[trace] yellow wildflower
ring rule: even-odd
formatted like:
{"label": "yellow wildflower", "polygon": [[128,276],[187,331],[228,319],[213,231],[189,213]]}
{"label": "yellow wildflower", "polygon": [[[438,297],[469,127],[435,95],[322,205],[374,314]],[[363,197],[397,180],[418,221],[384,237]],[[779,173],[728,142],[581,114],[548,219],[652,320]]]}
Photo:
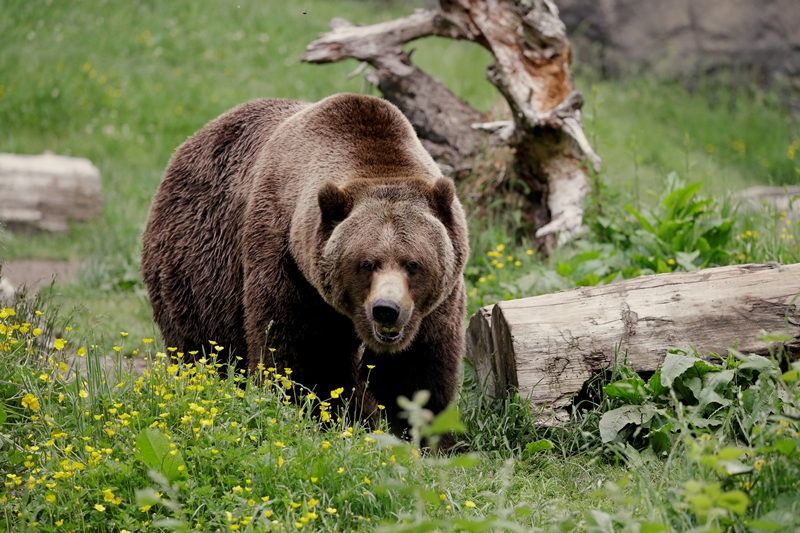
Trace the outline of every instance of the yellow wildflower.
{"label": "yellow wildflower", "polygon": [[35,412],[40,410],[40,406],[38,400],[33,394],[29,393],[24,395],[21,401],[22,406]]}

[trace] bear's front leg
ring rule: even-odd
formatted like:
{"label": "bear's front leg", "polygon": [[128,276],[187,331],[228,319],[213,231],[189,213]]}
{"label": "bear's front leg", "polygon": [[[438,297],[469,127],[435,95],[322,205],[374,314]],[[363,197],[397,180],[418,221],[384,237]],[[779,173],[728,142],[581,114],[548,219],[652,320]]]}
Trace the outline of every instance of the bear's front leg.
{"label": "bear's front leg", "polygon": [[248,348],[248,367],[251,375],[260,377],[259,365],[263,363],[263,368],[274,367],[278,373],[284,374],[286,368],[292,369],[289,378],[315,392],[322,399],[329,398],[332,390],[342,388],[341,400],[351,400],[349,407],[353,414],[359,414],[364,391],[358,379],[358,353],[360,342],[356,336],[351,321],[331,308],[305,279],[290,259],[281,260],[276,257],[247,272],[245,284],[245,324]]}
{"label": "bear's front leg", "polygon": [[466,310],[466,297],[463,281],[460,281],[443,303],[423,319],[419,332],[410,347],[399,353],[376,353],[366,348],[361,367],[362,380],[369,382],[368,387],[378,403],[383,405],[391,428],[395,433],[402,433],[407,427],[407,422],[399,417],[401,410],[396,400],[401,395],[411,398],[416,391],[424,389],[430,391],[430,398],[425,407],[437,414],[455,399],[460,377],[460,366],[465,348],[465,335],[463,321]]}

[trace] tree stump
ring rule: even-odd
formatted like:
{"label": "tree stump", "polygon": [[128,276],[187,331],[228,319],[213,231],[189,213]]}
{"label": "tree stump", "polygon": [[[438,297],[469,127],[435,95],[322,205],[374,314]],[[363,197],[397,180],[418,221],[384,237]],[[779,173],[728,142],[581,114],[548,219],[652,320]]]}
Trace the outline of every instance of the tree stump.
{"label": "tree stump", "polygon": [[655,371],[671,348],[689,349],[693,346],[702,357],[712,352],[725,356],[728,349],[737,345],[740,352],[766,354],[769,346],[757,338],[762,330],[787,332],[792,338],[786,344],[791,348],[800,348],[800,264],[788,265],[764,264],[731,266],[692,272],[646,276],[604,286],[578,288],[545,295],[503,302],[482,309],[471,318],[467,336],[467,357],[475,366],[485,394],[501,398],[509,387],[516,389],[553,422],[563,420],[573,397],[593,374],[612,365],[616,356],[627,361],[638,371]]}
{"label": "tree stump", "polygon": [[[570,71],[571,49],[556,6],[551,0],[441,0],[439,10],[418,10],[410,16],[369,26],[356,26],[340,18],[331,20],[331,29],[309,45],[301,60],[313,63],[323,63],[355,58],[363,62],[357,73],[368,64],[376,69],[366,75],[411,121],[424,145],[439,163],[459,169],[473,156],[487,133],[497,142],[512,146],[515,150],[514,164],[517,176],[525,182],[525,220],[534,227],[536,237],[550,244],[567,240],[581,229],[584,198],[588,189],[586,171],[580,166],[586,157],[598,172],[601,162],[584,135],[579,114],[584,99],[574,88]],[[511,112],[511,120],[485,122],[482,114],[457,97],[443,84],[415,66],[402,46],[413,40],[432,35],[475,42],[487,48],[496,58],[496,63],[488,67],[487,76],[507,101]]]}
{"label": "tree stump", "polygon": [[68,229],[67,221],[81,221],[103,215],[103,202],[99,170],[87,159],[46,154],[34,156],[28,155],[0,154],[0,220],[12,231],[27,230],[64,231]]}

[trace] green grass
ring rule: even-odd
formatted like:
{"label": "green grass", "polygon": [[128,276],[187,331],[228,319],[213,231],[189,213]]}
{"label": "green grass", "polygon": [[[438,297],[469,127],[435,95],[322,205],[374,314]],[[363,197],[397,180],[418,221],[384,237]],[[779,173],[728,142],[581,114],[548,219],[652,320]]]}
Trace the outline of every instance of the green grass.
{"label": "green grass", "polygon": [[[200,530],[243,531],[292,531],[303,528],[330,531],[371,531],[379,522],[391,527],[400,517],[410,523],[428,520],[482,520],[507,504],[527,510],[518,519],[528,527],[544,524],[564,508],[576,513],[597,501],[587,488],[598,479],[616,478],[620,468],[576,456],[544,462],[521,461],[515,467],[499,456],[482,460],[479,480],[471,476],[477,456],[463,455],[447,460],[421,457],[412,446],[387,435],[383,423],[373,432],[332,415],[328,424],[309,414],[330,411],[323,401],[290,381],[290,370],[264,368],[265,387],[254,386],[231,370],[227,379],[219,377],[215,358],[202,358],[197,365],[183,365],[174,352],[157,350],[151,340],[118,335],[113,352],[134,352],[148,360],[143,377],[128,368],[129,360],[116,356],[104,357],[104,350],[72,339],[65,321],[52,314],[46,302],[38,299],[0,310],[0,467],[4,473],[0,495],[0,529],[7,531],[144,531],[153,525],[181,531],[181,523]],[[66,332],[50,347],[43,340],[59,329]],[[532,503],[545,496],[551,504],[541,509]],[[342,391],[325,392],[325,400],[332,402]]]}
{"label": "green grass", "polygon": [[613,185],[629,188],[635,184],[637,160],[642,199],[661,192],[663,178],[673,170],[686,180],[703,182],[708,192],[716,195],[758,184],[780,185],[800,183],[800,154],[795,154],[800,145],[800,121],[790,117],[772,95],[753,89],[742,88],[734,89],[708,81],[692,94],[679,84],[660,84],[648,78],[639,78],[619,81],[588,81],[582,88],[586,97],[583,118],[588,137],[604,160],[605,171]]}
{"label": "green grass", "polygon": [[[671,355],[675,362],[646,383],[625,366],[614,369],[608,382],[597,382],[597,405],[579,406],[568,424],[553,428],[533,426],[527,402],[517,397],[488,402],[477,397],[470,377],[460,402],[465,427],[449,409],[431,423],[424,421],[423,400],[408,401],[413,443],[387,435],[385,422],[372,431],[341,418],[327,405],[345,391],[309,393],[290,380],[290,369],[264,368],[264,387],[257,387],[230,368],[223,379],[214,355],[187,366],[172,350],[159,351],[153,340],[119,336],[109,358],[101,348],[71,339],[68,323],[42,299],[21,301],[0,311],[0,467],[4,474],[0,491],[0,527],[6,531],[191,531],[371,531],[380,526],[382,531],[638,531],[773,531],[797,527],[800,438],[800,362],[783,369],[786,354],[778,346],[771,358],[732,353],[719,368],[680,352]],[[482,453],[465,453],[448,457],[418,451],[419,435],[436,435],[458,428],[466,431],[460,442]],[[146,358],[144,376],[131,370],[119,353],[130,351]],[[47,341],[58,330],[65,331],[51,345]],[[778,342],[788,338],[774,334],[764,340]]]}

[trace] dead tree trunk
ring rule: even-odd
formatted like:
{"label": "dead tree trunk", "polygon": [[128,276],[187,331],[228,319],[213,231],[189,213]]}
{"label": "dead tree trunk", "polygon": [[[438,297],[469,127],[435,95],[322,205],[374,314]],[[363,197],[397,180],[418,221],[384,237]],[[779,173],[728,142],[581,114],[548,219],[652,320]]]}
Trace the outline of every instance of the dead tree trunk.
{"label": "dead tree trunk", "polygon": [[546,295],[503,302],[480,310],[471,318],[467,336],[467,356],[475,366],[486,395],[503,396],[508,387],[517,389],[537,406],[544,406],[543,414],[559,419],[575,394],[594,373],[614,364],[617,351],[638,371],[655,371],[670,348],[689,349],[692,345],[703,357],[712,352],[724,355],[737,343],[740,352],[766,354],[769,346],[757,340],[761,330],[786,332],[793,338],[786,343],[791,348],[800,348],[800,265],[733,265],[687,273],[652,275],[604,286],[579,288]]}
{"label": "dead tree trunk", "polygon": [[[376,69],[366,75],[411,121],[424,145],[439,162],[457,168],[474,155],[486,133],[491,134],[494,140],[514,147],[516,173],[528,186],[526,216],[536,230],[536,237],[550,242],[567,240],[582,227],[582,203],[588,188],[586,174],[580,164],[587,157],[598,172],[600,161],[583,133],[580,116],[583,97],[574,88],[569,68],[571,49],[553,0],[441,0],[439,10],[419,10],[410,16],[370,26],[356,26],[342,19],[333,19],[331,29],[309,45],[302,60],[320,64],[354,57],[364,62],[357,72],[369,63]],[[507,101],[512,115],[509,121],[482,122],[484,116],[457,97],[443,84],[417,68],[403,49],[405,43],[430,35],[473,41],[487,48],[497,60],[487,71],[487,76]]]}

